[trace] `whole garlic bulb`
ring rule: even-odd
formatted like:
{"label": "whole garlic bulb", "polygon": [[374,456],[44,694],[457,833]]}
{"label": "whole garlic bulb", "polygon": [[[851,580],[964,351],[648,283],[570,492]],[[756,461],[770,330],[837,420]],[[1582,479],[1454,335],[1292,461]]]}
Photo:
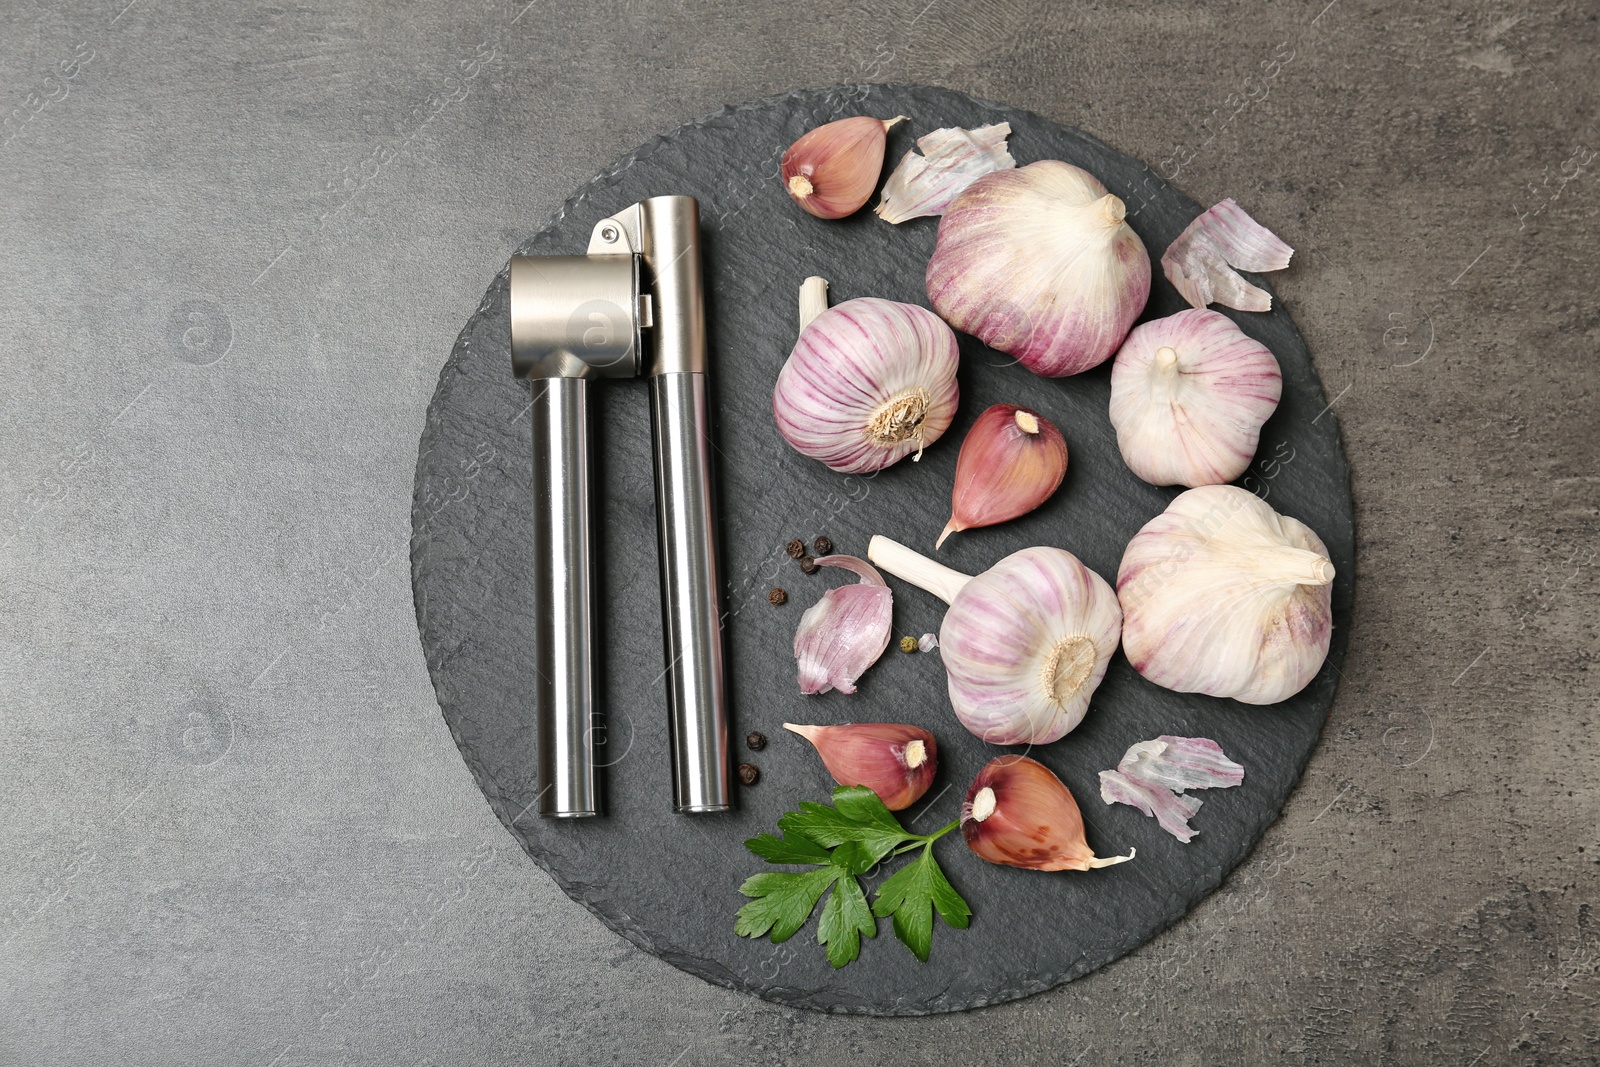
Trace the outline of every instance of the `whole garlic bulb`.
{"label": "whole garlic bulb", "polygon": [[1137,477],[1153,484],[1195,486],[1227,483],[1242,475],[1255,455],[1261,427],[1275,410],[1281,396],[1282,380],[1278,363],[1269,349],[1245,334],[1227,317],[1211,310],[1188,310],[1141,324],[1130,333],[1117,354],[1111,377],[1110,417],[1125,462]]}
{"label": "whole garlic bulb", "polygon": [[951,425],[960,396],[955,376],[959,360],[957,341],[949,326],[925,308],[877,298],[857,298],[823,311],[806,324],[776,383],[772,407],[780,434],[798,451],[846,474],[878,471],[936,441]]}
{"label": "whole garlic bulb", "polygon": [[1045,160],[1017,169],[999,171],[978,178],[951,203],[941,218],[936,246],[925,275],[932,307],[951,325],[1014,357],[1038,375],[1057,377],[1086,371],[1111,357],[1146,304],[1152,268],[1142,241],[1125,222],[1125,205],[1088,172],[1061,161]]}
{"label": "whole garlic bulb", "polygon": [[868,557],[885,571],[939,596],[951,605],[938,634],[938,645],[948,676],[949,697],[958,719],[969,732],[991,744],[1042,744],[1058,740],[1081,722],[1118,644],[1123,615],[1112,587],[1069,552],[1053,547],[1034,547],[1011,554],[984,573],[971,578],[881,536],[871,538]]}
{"label": "whole garlic bulb", "polygon": [[1234,698],[1248,704],[1274,704],[1300,691],[1317,675],[1328,652],[1332,634],[1331,591],[1334,569],[1324,544],[1307,525],[1277,512],[1250,492],[1232,485],[1194,487],[1178,496],[1163,513],[1146,524],[1127,546],[1119,570],[1117,588],[1123,614],[1122,644],[1129,662],[1146,679],[1171,690]]}

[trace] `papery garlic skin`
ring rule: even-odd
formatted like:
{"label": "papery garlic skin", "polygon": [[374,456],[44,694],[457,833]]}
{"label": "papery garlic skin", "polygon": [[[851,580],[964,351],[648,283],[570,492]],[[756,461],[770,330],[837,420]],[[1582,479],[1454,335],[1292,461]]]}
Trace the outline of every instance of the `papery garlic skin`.
{"label": "papery garlic skin", "polygon": [[877,471],[932,444],[950,427],[960,397],[955,373],[960,359],[956,339],[949,326],[925,308],[877,298],[856,298],[820,312],[804,329],[779,375],[773,397],[774,416],[780,433],[794,449],[844,474]]}
{"label": "papery garlic skin", "polygon": [[950,204],[941,218],[936,246],[926,272],[927,291],[934,309],[951,325],[1014,357],[1035,373],[1053,378],[1079,373],[1110,359],[1145,305],[1150,289],[1151,262],[1142,242],[1125,221],[1125,205],[1088,172],[1064,162],[1047,160],[979,177]]}
{"label": "papery garlic skin", "polygon": [[1081,812],[1069,789],[1045,765],[1025,756],[1009,755],[996,758],[984,767],[970,787],[961,808],[961,831],[973,852],[990,863],[1043,871],[1086,870],[1115,865],[1134,858],[1133,850],[1126,856],[1097,858],[1085,839]]}
{"label": "papery garlic skin", "polygon": [[883,168],[886,144],[886,131],[906,116],[884,121],[864,115],[834,121],[811,130],[795,141],[785,153],[781,162],[781,172],[786,190],[794,201],[810,214],[823,219],[838,219],[853,213],[863,206],[871,196]]}
{"label": "papery garlic skin", "polygon": [[934,546],[940,548],[951,533],[1005,522],[1031,512],[1052,496],[1065,477],[1069,452],[1060,430],[1037,412],[1014,405],[993,405],[981,414],[964,438],[958,458],[952,493],[952,516]]}
{"label": "papery garlic skin", "polygon": [[1245,280],[1234,268],[1255,272],[1267,272],[1285,269],[1289,265],[1294,249],[1256,221],[1231,198],[1223,200],[1195,218],[1165,251],[1160,259],[1164,274],[1183,297],[1196,309],[1215,302],[1241,311],[1264,312],[1271,309],[1271,294]]}
{"label": "papery garlic skin", "polygon": [[1117,645],[1123,619],[1116,595],[1108,584],[1069,552],[1051,547],[1034,547],[1011,554],[982,574],[970,579],[879,535],[869,545],[869,558],[887,572],[935,593],[951,604],[937,636],[952,707],[962,725],[981,740],[998,745],[1051,743],[1075,728],[1083,719]]}
{"label": "papery garlic skin", "polygon": [[1119,803],[1133,807],[1147,815],[1155,817],[1162,828],[1183,843],[1187,843],[1199,832],[1188,825],[1188,820],[1194,817],[1202,805],[1201,798],[1175,793],[1170,789],[1118,771],[1102,771],[1099,776],[1102,801],[1109,805]]}
{"label": "papery garlic skin", "polygon": [[827,726],[786,724],[784,728],[805,738],[815,747],[825,766],[838,784],[848,786],[864,786],[873,790],[890,811],[904,810],[923,796],[933,781],[937,765],[937,744],[931,732],[913,725],[890,723],[856,723]]}
{"label": "papery garlic skin", "polygon": [[1244,781],[1244,768],[1227,757],[1217,742],[1211,739],[1162,735],[1152,740],[1137,743],[1129,747],[1118,765],[1117,770],[1153,785],[1180,792],[1191,789],[1232,788]]}
{"label": "papery garlic skin", "polygon": [[1233,698],[1249,704],[1273,704],[1299,692],[1316,676],[1326,658],[1332,635],[1331,584],[1335,572],[1324,544],[1307,525],[1278,513],[1250,492],[1234,486],[1206,486],[1185,491],[1131,540],[1120,564],[1117,588],[1123,614],[1122,645],[1132,666],[1147,679],[1168,689]]}
{"label": "papery garlic skin", "polygon": [[834,689],[847,694],[856,692],[855,680],[879,659],[890,641],[892,618],[892,593],[874,567],[862,560],[846,555],[831,555],[814,560],[820,567],[840,567],[858,575],[859,583],[830,589],[800,617],[793,645],[800,691],[806,695],[816,695]]}
{"label": "papery garlic skin", "polygon": [[942,214],[952,200],[978,177],[995,171],[1013,168],[1017,165],[1004,144],[1011,131],[1009,124],[1003,122],[974,129],[948,128],[935,130],[917,139],[920,157],[915,150],[908,150],[886,183],[875,213],[887,222],[896,224],[915,218]]}
{"label": "papery garlic skin", "polygon": [[1256,454],[1261,427],[1275,410],[1281,397],[1282,376],[1272,351],[1245,334],[1227,317],[1211,310],[1188,310],[1136,326],[1118,350],[1111,377],[1110,418],[1125,462],[1137,477],[1153,484],[1195,486],[1228,483],[1243,474]]}

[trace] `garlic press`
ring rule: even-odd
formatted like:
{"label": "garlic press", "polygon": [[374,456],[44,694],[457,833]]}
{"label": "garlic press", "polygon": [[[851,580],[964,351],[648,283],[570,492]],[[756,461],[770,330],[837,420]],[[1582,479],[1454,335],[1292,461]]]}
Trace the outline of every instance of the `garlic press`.
{"label": "garlic press", "polygon": [[593,441],[587,415],[590,385],[611,378],[648,377],[674,808],[686,814],[730,809],[728,717],[707,392],[707,355],[697,200],[686,196],[658,196],[641,201],[595,224],[584,256],[513,256],[508,269],[512,372],[531,382],[533,520],[528,545],[533,577],[533,713],[536,724],[538,791],[536,811],[552,817],[591,817],[602,812],[595,746],[605,710],[597,706],[594,670],[594,556],[591,533]]}

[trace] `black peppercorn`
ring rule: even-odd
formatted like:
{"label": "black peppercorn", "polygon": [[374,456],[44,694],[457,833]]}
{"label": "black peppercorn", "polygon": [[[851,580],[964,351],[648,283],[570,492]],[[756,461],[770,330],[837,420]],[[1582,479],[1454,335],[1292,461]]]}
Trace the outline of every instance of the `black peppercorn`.
{"label": "black peppercorn", "polygon": [[760,751],[766,746],[767,742],[765,735],[759,732],[752,732],[747,735],[747,744],[750,749],[754,751]]}
{"label": "black peppercorn", "polygon": [[775,606],[781,606],[787,602],[787,594],[785,590],[781,588],[774,588],[769,591],[768,598],[770,603]]}
{"label": "black peppercorn", "polygon": [[785,549],[788,555],[792,558],[798,559],[805,555],[805,545],[800,539],[793,539],[788,542]]}
{"label": "black peppercorn", "polygon": [[750,786],[755,784],[759,779],[760,773],[758,768],[751,764],[745,763],[739,765],[737,773],[740,780],[744,785]]}
{"label": "black peppercorn", "polygon": [[813,557],[807,555],[800,558],[800,566],[803,572],[807,574],[814,574],[819,568]]}
{"label": "black peppercorn", "polygon": [[813,543],[813,547],[817,555],[824,556],[832,554],[834,547],[831,539],[826,536],[817,536]]}

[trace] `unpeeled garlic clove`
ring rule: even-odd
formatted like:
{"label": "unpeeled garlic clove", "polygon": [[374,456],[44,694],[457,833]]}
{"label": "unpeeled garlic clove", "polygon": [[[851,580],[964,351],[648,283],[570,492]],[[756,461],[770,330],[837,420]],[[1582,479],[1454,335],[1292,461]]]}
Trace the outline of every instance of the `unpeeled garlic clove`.
{"label": "unpeeled garlic clove", "polygon": [[1135,849],[1126,856],[1097,858],[1085,839],[1081,812],[1069,789],[1045,765],[1025,756],[1009,755],[996,758],[983,768],[969,789],[961,809],[961,830],[972,851],[990,863],[1047,871],[1086,870],[1114,865],[1134,858]]}
{"label": "unpeeled garlic clove", "polygon": [[903,810],[921,798],[930,786],[936,770],[937,746],[932,733],[915,725],[887,723],[844,724],[829,726],[785,724],[784,728],[805,738],[813,744],[827,769],[838,784],[846,786],[865,786],[873,791],[891,811]]}
{"label": "unpeeled garlic clove", "polygon": [[830,589],[801,616],[792,647],[797,660],[799,688],[804,695],[815,695],[833,689],[850,695],[856,691],[855,682],[885,652],[891,635],[892,593],[874,567],[856,557],[833,555],[815,559],[817,566],[843,568],[859,576],[858,584]]}
{"label": "unpeeled garlic clove", "polygon": [[1243,474],[1255,455],[1261,428],[1277,407],[1283,389],[1280,368],[1270,349],[1246,335],[1227,317],[1211,310],[1188,310],[1136,326],[1123,343],[1112,368],[1109,412],[1122,456],[1132,472],[1150,484],[1196,486],[1228,483]]}
{"label": "unpeeled garlic clove", "polygon": [[952,499],[952,516],[935,544],[938,549],[951,533],[1008,521],[1034,510],[1053,494],[1065,476],[1069,451],[1059,430],[1036,412],[1013,405],[994,405],[981,414],[965,437],[957,461]]}
{"label": "unpeeled garlic clove", "polygon": [[935,250],[926,270],[926,288],[934,310],[953,326],[1012,356],[1036,374],[1055,378],[1085,371],[1111,357],[1144,307],[1150,289],[1151,261],[1139,238],[1125,221],[1125,204],[1088,172],[1061,161],[1046,160],[981,176],[950,203],[940,221]]}
{"label": "unpeeled garlic clove", "polygon": [[884,121],[864,115],[834,121],[809,131],[793,143],[782,158],[781,171],[785,187],[792,199],[810,214],[822,219],[838,219],[858,211],[871,196],[883,168],[887,130],[906,116]]}
{"label": "unpeeled garlic clove", "polygon": [[1326,658],[1332,635],[1331,585],[1335,573],[1325,545],[1307,525],[1277,512],[1253,494],[1233,485],[1193,488],[1176,497],[1165,512],[1146,524],[1127,546],[1119,569],[1117,591],[1123,614],[1122,644],[1131,665],[1148,680],[1172,690],[1233,698],[1248,704],[1272,704],[1296,694],[1316,676]]}
{"label": "unpeeled garlic clove", "polygon": [[1193,220],[1161,256],[1162,269],[1171,283],[1194,308],[1203,308],[1214,302],[1242,311],[1264,312],[1271,309],[1271,294],[1245,281],[1234,268],[1260,273],[1286,269],[1294,250],[1248,214],[1231,198],[1221,201]]}

